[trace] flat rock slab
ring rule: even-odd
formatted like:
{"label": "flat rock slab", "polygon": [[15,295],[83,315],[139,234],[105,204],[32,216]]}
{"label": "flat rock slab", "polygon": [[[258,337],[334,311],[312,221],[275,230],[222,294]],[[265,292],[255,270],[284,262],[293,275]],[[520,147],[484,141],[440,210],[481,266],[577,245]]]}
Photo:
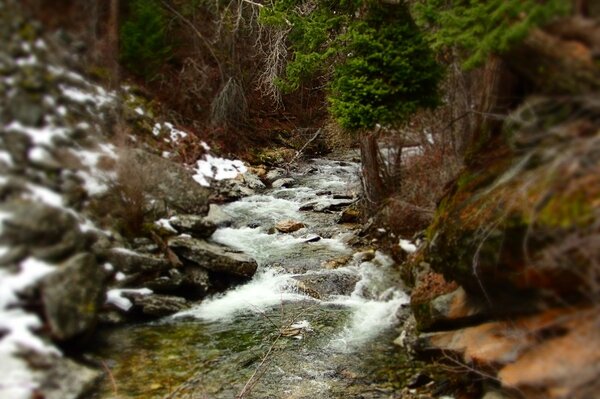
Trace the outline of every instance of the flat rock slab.
{"label": "flat rock slab", "polygon": [[354,290],[356,283],[361,279],[357,276],[350,273],[328,272],[330,273],[322,273],[306,274],[292,277],[296,282],[298,290],[308,295],[317,299],[324,299],[333,295],[350,295]]}
{"label": "flat rock slab", "polygon": [[303,228],[306,227],[305,224],[299,221],[291,220],[286,220],[278,222],[275,226],[275,229],[280,232],[285,233],[289,233],[294,232]]}
{"label": "flat rock slab", "polygon": [[187,260],[195,263],[210,271],[215,272],[228,274],[240,277],[248,278],[253,276],[258,266],[255,260],[249,256],[243,253],[224,246],[200,240],[185,236],[180,236],[170,239],[168,245],[176,254]]}
{"label": "flat rock slab", "polygon": [[600,331],[597,325],[600,313],[597,308],[581,309],[551,309],[539,314],[506,321],[490,322],[462,329],[421,335],[417,346],[420,351],[432,351],[460,357],[465,363],[484,370],[496,370],[498,378],[502,385],[520,391],[525,397],[538,399],[581,398],[595,397],[600,384],[598,378],[600,370]]}
{"label": "flat rock slab", "polygon": [[320,199],[322,200],[312,201],[301,205],[299,209],[301,211],[311,211],[323,213],[328,213],[337,212],[355,203],[356,201],[352,199]]}
{"label": "flat rock slab", "polygon": [[172,266],[171,264],[167,259],[155,256],[138,253],[125,248],[113,248],[105,252],[104,255],[110,264],[111,263],[117,270],[127,274],[134,273],[152,273],[169,270]]}
{"label": "flat rock slab", "polygon": [[161,295],[152,294],[148,295],[144,295],[133,293],[123,294],[124,296],[132,301],[134,306],[133,310],[142,313],[144,316],[152,318],[162,317],[170,315],[186,309],[189,307],[187,301],[183,298],[175,296]]}
{"label": "flat rock slab", "polygon": [[216,224],[206,217],[195,215],[178,215],[169,219],[169,224],[181,234],[188,234],[195,238],[209,238],[214,233],[217,228]]}

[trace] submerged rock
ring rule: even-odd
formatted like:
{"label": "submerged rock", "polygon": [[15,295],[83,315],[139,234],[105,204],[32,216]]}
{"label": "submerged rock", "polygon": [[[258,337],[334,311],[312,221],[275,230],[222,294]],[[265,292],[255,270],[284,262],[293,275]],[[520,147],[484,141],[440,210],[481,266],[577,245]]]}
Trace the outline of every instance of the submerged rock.
{"label": "submerged rock", "polygon": [[357,275],[348,273],[330,272],[325,272],[321,273],[314,273],[301,275],[291,277],[295,280],[298,290],[317,299],[324,299],[333,295],[350,295],[354,290],[356,284],[360,279]]}
{"label": "submerged rock", "polygon": [[327,269],[336,269],[344,266],[348,264],[353,258],[353,257],[349,255],[345,255],[327,261],[322,263],[322,266]]}
{"label": "submerged rock", "polygon": [[253,276],[258,266],[255,260],[243,253],[239,252],[227,247],[184,236],[178,236],[169,240],[168,244],[171,249],[181,257],[198,265],[212,272],[223,273],[239,277],[248,278]]}

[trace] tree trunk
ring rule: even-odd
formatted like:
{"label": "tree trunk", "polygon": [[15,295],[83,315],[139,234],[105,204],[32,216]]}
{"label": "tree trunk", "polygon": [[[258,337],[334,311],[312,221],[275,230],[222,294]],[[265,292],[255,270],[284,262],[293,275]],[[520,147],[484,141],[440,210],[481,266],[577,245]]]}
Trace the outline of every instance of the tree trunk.
{"label": "tree trunk", "polygon": [[[369,209],[376,211],[386,198],[388,198],[391,192],[391,184],[385,177],[386,166],[381,158],[378,143],[379,131],[368,133],[362,134],[360,138],[363,188],[366,199],[370,204]],[[394,182],[396,191],[400,182]]]}
{"label": "tree trunk", "polygon": [[120,84],[119,55],[119,0],[110,0],[109,16],[108,25],[108,30],[107,34],[108,38],[108,45],[110,56],[110,60],[111,80],[110,84],[113,89],[118,88]]}

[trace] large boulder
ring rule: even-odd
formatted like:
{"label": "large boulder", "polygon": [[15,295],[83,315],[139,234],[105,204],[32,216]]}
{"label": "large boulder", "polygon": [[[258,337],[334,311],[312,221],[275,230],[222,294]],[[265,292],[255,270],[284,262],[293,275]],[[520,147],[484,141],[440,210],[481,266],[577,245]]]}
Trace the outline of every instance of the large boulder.
{"label": "large boulder", "polygon": [[143,188],[146,195],[155,201],[164,202],[166,206],[184,214],[205,215],[208,211],[208,199],[211,191],[197,183],[192,177],[191,173],[182,166],[166,159],[139,149],[134,149],[122,155],[129,168],[134,168],[140,171],[140,175],[144,176]]}
{"label": "large boulder", "polygon": [[25,252],[34,256],[39,259],[50,261],[56,261],[61,260],[73,253],[82,250],[87,242],[79,227],[79,223],[73,214],[61,209],[38,202],[18,200],[14,200],[2,206],[2,211],[9,215],[3,221],[2,235],[0,239],[0,243],[13,247],[21,247],[26,248]]}
{"label": "large boulder", "polygon": [[41,294],[43,310],[52,336],[59,340],[66,340],[89,331],[95,324],[98,310],[104,299],[106,272],[98,265],[94,256],[88,253],[82,253],[72,257],[53,272],[44,278],[41,287]]}
{"label": "large boulder", "polygon": [[223,273],[238,277],[247,278],[253,276],[257,268],[257,264],[255,260],[243,253],[230,248],[185,236],[178,236],[169,240],[168,245],[173,251],[184,259],[195,263],[212,272]]}

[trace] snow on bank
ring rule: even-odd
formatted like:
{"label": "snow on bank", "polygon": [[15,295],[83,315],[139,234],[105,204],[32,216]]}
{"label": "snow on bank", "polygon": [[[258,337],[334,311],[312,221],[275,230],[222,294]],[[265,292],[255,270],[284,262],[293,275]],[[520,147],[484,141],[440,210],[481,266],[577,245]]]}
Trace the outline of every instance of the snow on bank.
{"label": "snow on bank", "polygon": [[126,312],[133,306],[133,303],[127,298],[122,295],[125,294],[149,295],[153,293],[153,291],[147,288],[141,288],[139,289],[112,289],[107,292],[106,304],[110,304]]}
{"label": "snow on bank", "polygon": [[209,154],[206,154],[203,159],[197,161],[194,171],[195,173],[193,177],[196,182],[205,187],[209,187],[212,180],[217,180],[234,179],[240,174],[244,174],[247,170],[242,161],[216,157]]}
{"label": "snow on bank", "polygon": [[60,352],[54,347],[48,344],[34,334],[35,330],[42,327],[42,322],[36,315],[25,312],[19,305],[19,294],[37,282],[53,270],[54,266],[30,257],[20,263],[19,269],[15,274],[0,268],[0,359],[0,398],[27,399],[31,398],[32,391],[38,386],[34,376],[23,359],[18,355],[24,350],[32,350],[40,353],[51,354],[61,356]]}

